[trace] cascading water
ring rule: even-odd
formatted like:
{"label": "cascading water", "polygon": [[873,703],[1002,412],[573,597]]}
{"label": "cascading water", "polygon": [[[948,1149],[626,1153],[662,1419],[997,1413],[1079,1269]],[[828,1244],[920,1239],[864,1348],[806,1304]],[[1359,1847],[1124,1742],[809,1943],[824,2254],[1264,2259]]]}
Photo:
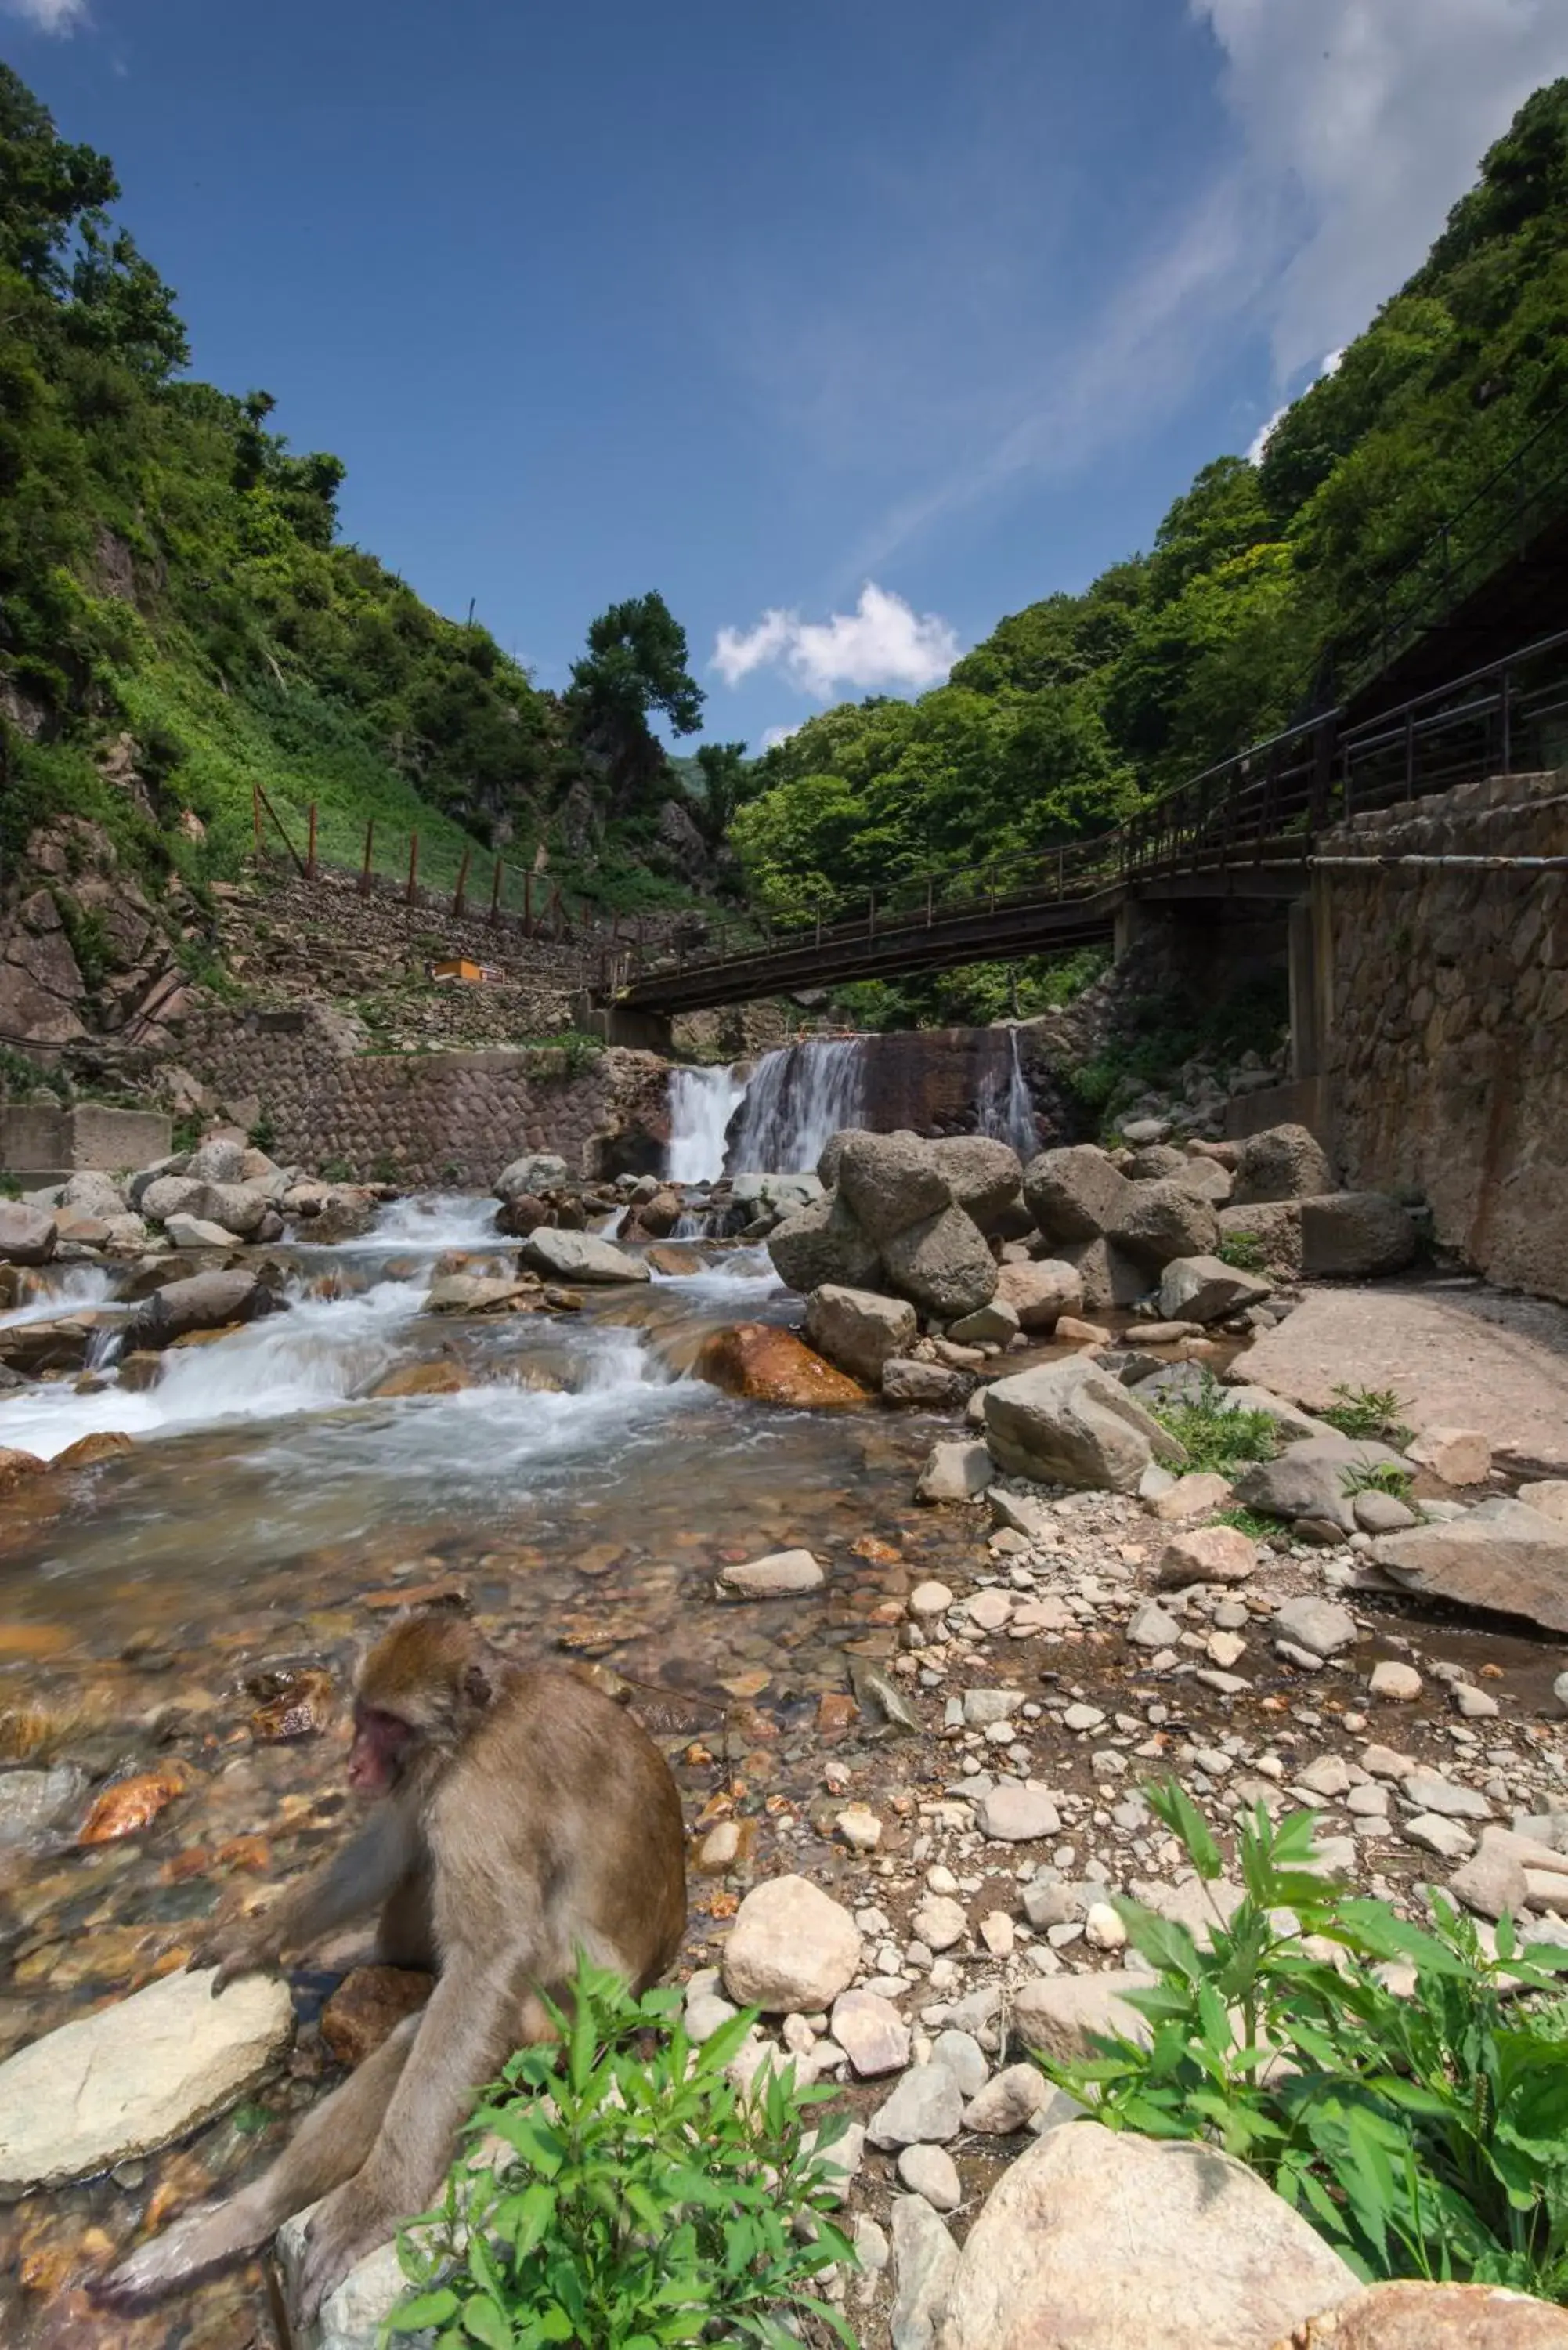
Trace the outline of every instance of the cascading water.
{"label": "cascading water", "polygon": [[1033,1102],[1023,1072],[1021,1050],[1017,1029],[1008,1029],[1008,1056],[990,1068],[981,1084],[977,1103],[980,1133],[1010,1144],[1026,1165],[1036,1154],[1040,1147]]}
{"label": "cascading water", "polygon": [[749,1082],[732,1066],[713,1067],[680,1067],[671,1071],[670,1084],[670,1139],[666,1170],[670,1180],[689,1184],[712,1183],[724,1173],[726,1128],[746,1095]]}
{"label": "cascading water", "polygon": [[742,1106],[739,1129],[727,1157],[729,1172],[800,1173],[814,1170],[824,1146],[833,1134],[860,1122],[863,1096],[862,1040],[854,1038],[805,1041],[766,1054],[758,1064]]}

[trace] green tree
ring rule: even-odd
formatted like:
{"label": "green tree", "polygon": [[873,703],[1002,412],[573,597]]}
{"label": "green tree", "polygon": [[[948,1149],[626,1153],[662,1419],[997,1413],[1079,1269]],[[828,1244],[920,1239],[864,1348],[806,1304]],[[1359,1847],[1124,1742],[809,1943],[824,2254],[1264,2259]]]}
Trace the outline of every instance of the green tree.
{"label": "green tree", "polygon": [[0,62],[0,260],[38,286],[58,295],[68,279],[62,258],[75,226],[117,199],[119,190],[109,160],[88,146],[67,144],[57,137],[52,117],[10,68]]}
{"label": "green tree", "polygon": [[678,737],[697,732],[705,696],[688,671],[688,639],[660,594],[655,591],[611,606],[589,625],[586,657],[573,664],[566,703],[569,717],[584,746],[603,762],[618,800],[624,807],[639,798],[662,775],[665,756],[649,725],[649,713],[662,713]]}

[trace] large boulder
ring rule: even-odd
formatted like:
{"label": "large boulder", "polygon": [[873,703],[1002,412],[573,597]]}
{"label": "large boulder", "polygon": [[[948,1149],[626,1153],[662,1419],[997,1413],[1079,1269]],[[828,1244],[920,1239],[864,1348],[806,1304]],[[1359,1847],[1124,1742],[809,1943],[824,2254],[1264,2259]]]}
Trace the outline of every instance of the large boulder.
{"label": "large boulder", "polygon": [[924,1311],[945,1321],[961,1318],[990,1302],[997,1288],[998,1268],[982,1233],[963,1210],[950,1206],[922,1222],[898,1232],[881,1243],[882,1263],[888,1284]]}
{"label": "large boulder", "polygon": [[984,1432],[992,1455],[1004,1470],[1044,1482],[1131,1492],[1154,1461],[1179,1463],[1186,1458],[1181,1447],[1118,1381],[1082,1357],[1024,1372],[992,1384],[984,1392]]}
{"label": "large boulder", "polygon": [[1162,1272],[1159,1292],[1159,1308],[1162,1318],[1170,1322],[1185,1320],[1206,1324],[1222,1319],[1267,1298],[1272,1284],[1257,1275],[1230,1266],[1214,1255],[1199,1255],[1172,1260]]}
{"label": "large boulder", "polygon": [[950,1182],[934,1159],[930,1145],[911,1133],[851,1133],[845,1139],[837,1161],[837,1191],[863,1232],[878,1247],[909,1229],[927,1222],[952,1205]]}
{"label": "large boulder", "polygon": [[291,2041],[295,2018],[286,1982],[277,1974],[246,1974],[213,1999],[211,1970],[167,1975],[128,1998],[57,2028],[0,2064],[0,2194],[8,2201],[30,2190],[91,2176],[181,2139],[238,2100],[274,2064]]}
{"label": "large boulder", "polygon": [[1083,1287],[1082,1309],[1094,1314],[1130,1308],[1147,1293],[1149,1284],[1147,1272],[1130,1256],[1107,1239],[1100,1238],[1090,1241],[1056,1244],[1054,1259],[1074,1268]]}
{"label": "large boulder", "polygon": [[1549,1632],[1568,1633],[1568,1525],[1521,1501],[1499,1498],[1483,1502],[1456,1519],[1384,1535],[1373,1543],[1373,1555],[1380,1569],[1405,1590],[1424,1598],[1438,1598],[1472,1608],[1526,1617]]}
{"label": "large boulder", "polygon": [[1231,1203],[1239,1205],[1301,1199],[1330,1192],[1335,1188],[1334,1173],[1327,1154],[1308,1129],[1298,1124],[1285,1124],[1249,1137],[1242,1145],[1231,1193]]}
{"label": "large boulder", "polygon": [[1017,1152],[1002,1141],[984,1136],[960,1136],[937,1139],[927,1146],[930,1156],[950,1187],[953,1201],[988,1232],[1020,1199],[1023,1170]]}
{"label": "large boulder", "polygon": [[695,1376],[732,1395],[766,1403],[795,1408],[846,1408],[867,1401],[861,1388],[788,1331],[775,1326],[750,1322],[710,1334],[703,1341],[693,1366]]}
{"label": "large boulder", "polygon": [[918,1336],[918,1319],[913,1306],[905,1299],[826,1284],[808,1298],[805,1338],[820,1355],[875,1388],[879,1382],[883,1367],[890,1357],[907,1354]]}
{"label": "large boulder", "polygon": [[1300,1204],[1303,1273],[1309,1276],[1366,1278],[1395,1274],[1410,1264],[1417,1253],[1418,1234],[1410,1214],[1398,1201],[1377,1192],[1345,1192],[1303,1198]]}
{"label": "large boulder", "polygon": [[1386,2282],[1369,2287],[1306,2321],[1272,2346],[1272,2350],[1568,2350],[1568,2310],[1496,2284],[1432,2282],[1417,2280]]}
{"label": "large boulder", "polygon": [[61,1190],[59,1205],[62,1210],[73,1210],[84,1216],[106,1221],[121,1216],[126,1212],[128,1202],[124,1185],[113,1176],[99,1170],[79,1170],[69,1178]]}
{"label": "large boulder", "polygon": [[1304,2220],[1242,2164],[1206,2143],[1148,2140],[1083,2120],[1048,2132],[1005,2170],[967,2237],[950,2287],[937,2350],[1263,2350],[1301,2321],[1359,2292],[1359,2280]]}
{"label": "large boulder", "polygon": [[1052,1330],[1061,1315],[1077,1315],[1086,1303],[1082,1277],[1073,1265],[1062,1260],[1047,1258],[1021,1263],[1007,1263],[998,1268],[995,1298],[1016,1313],[1021,1329],[1036,1332]]}
{"label": "large boulder", "polygon": [[16,1201],[0,1200],[0,1262],[33,1266],[50,1261],[57,1244],[57,1222],[54,1214]]}
{"label": "large boulder", "polygon": [[206,1272],[164,1284],[145,1300],[124,1326],[123,1353],[165,1347],[190,1332],[221,1328],[252,1321],[279,1309],[283,1302],[273,1288],[252,1271],[238,1269]]}
{"label": "large boulder", "polygon": [[1033,1159],[1023,1172],[1024,1200],[1043,1236],[1052,1243],[1096,1240],[1110,1231],[1122,1212],[1127,1195],[1133,1188],[1102,1149],[1087,1143],[1052,1149]]}
{"label": "large boulder", "polygon": [[651,1277],[648,1263],[594,1234],[543,1227],[531,1234],[519,1248],[519,1260],[525,1267],[551,1280],[595,1285],[648,1282]]}
{"label": "large boulder", "polygon": [[143,1191],[139,1205],[140,1212],[149,1220],[167,1224],[174,1215],[220,1226],[223,1231],[242,1238],[254,1237],[274,1208],[265,1188],[254,1185],[203,1180],[188,1176],[161,1178]]}
{"label": "large boulder", "polygon": [[1293,1200],[1238,1207],[1232,1204],[1219,1207],[1217,1217],[1221,1244],[1228,1242],[1250,1244],[1269,1272],[1278,1276],[1294,1277],[1302,1272],[1302,1202]]}
{"label": "large boulder", "polygon": [[1275,1460],[1251,1464],[1235,1482],[1236,1500],[1248,1507],[1291,1519],[1310,1518],[1330,1523],[1348,1534],[1355,1529],[1355,1488],[1365,1475],[1383,1465],[1406,1466],[1399,1454],[1382,1443],[1368,1440],[1355,1440],[1334,1433],[1293,1441]]}
{"label": "large boulder", "polygon": [[827,2009],[853,1981],[860,1964],[861,1939],[850,1912],[799,1875],[785,1875],[755,1886],[742,1901],[723,1951],[722,1965],[726,1992],[735,2002],[776,2013],[806,2012]]}
{"label": "large boulder", "polygon": [[784,1219],[767,1237],[766,1245],[776,1274],[787,1287],[807,1296],[825,1284],[859,1289],[875,1288],[880,1271],[878,1253],[846,1207],[836,1196],[818,1201]]}
{"label": "large boulder", "polygon": [[1157,1272],[1176,1258],[1210,1254],[1218,1247],[1219,1232],[1216,1212],[1208,1201],[1177,1180],[1168,1179],[1130,1185],[1106,1236],[1128,1255]]}
{"label": "large boulder", "polygon": [[504,1201],[557,1190],[568,1182],[571,1174],[565,1159],[555,1153],[537,1151],[525,1154],[511,1162],[500,1173],[493,1187],[493,1196]]}
{"label": "large boulder", "polygon": [[216,1184],[238,1183],[244,1180],[247,1149],[244,1144],[234,1139],[215,1138],[200,1145],[190,1156],[184,1171],[195,1181]]}

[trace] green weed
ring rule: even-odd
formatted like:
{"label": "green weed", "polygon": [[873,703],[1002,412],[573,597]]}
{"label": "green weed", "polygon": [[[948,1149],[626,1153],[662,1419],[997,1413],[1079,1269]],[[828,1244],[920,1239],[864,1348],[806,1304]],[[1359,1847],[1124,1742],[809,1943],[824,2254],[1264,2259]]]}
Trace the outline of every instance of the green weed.
{"label": "green weed", "polygon": [[1189,1470],[1226,1472],[1243,1463],[1271,1460],[1279,1449],[1278,1425],[1267,1412],[1229,1408],[1224,1388],[1207,1371],[1196,1396],[1155,1399],[1149,1406],[1157,1419],[1186,1450]]}
{"label": "green weed", "polygon": [[1414,1486],[1414,1472],[1396,1462],[1377,1462],[1348,1467],[1342,1475],[1342,1490],[1347,1497],[1365,1492],[1380,1492],[1402,1501],[1408,1501]]}
{"label": "green weed", "polygon": [[1216,1253],[1221,1262],[1232,1269],[1261,1274],[1267,1270],[1267,1257],[1264,1243],[1258,1234],[1249,1232],[1238,1231],[1226,1233],[1220,1241]]}
{"label": "green weed", "polygon": [[1336,1399],[1318,1416],[1344,1435],[1356,1440],[1380,1441],[1399,1449],[1409,1442],[1414,1431],[1399,1419],[1406,1401],[1393,1389],[1371,1389],[1338,1384],[1331,1390]]}

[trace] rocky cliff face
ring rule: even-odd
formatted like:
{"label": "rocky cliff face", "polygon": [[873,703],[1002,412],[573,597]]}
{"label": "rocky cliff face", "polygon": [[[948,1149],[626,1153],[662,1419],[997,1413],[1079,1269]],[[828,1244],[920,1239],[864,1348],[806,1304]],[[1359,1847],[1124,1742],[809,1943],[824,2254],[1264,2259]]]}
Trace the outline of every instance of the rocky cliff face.
{"label": "rocky cliff face", "polygon": [[170,1042],[169,1024],[187,1000],[175,945],[181,932],[193,928],[198,912],[176,878],[159,904],[125,868],[106,833],[84,819],[66,817],[36,833],[0,906],[0,1040],[18,1047],[59,1048],[102,1037],[156,1051]]}

